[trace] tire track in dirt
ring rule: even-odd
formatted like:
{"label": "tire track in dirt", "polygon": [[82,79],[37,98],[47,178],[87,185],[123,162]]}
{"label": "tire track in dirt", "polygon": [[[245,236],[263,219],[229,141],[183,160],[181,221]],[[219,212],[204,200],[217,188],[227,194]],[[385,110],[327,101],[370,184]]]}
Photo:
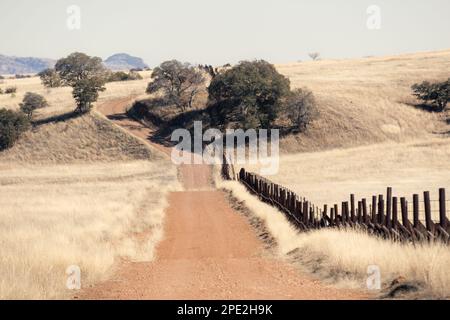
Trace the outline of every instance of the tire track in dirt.
{"label": "tire track in dirt", "polygon": [[[169,204],[165,214],[164,236],[156,248],[156,259],[151,262],[138,262],[122,261],[111,279],[89,288],[83,289],[78,297],[82,299],[362,299],[367,298],[366,294],[356,291],[339,289],[323,285],[309,276],[301,273],[293,266],[272,256],[264,248],[263,244],[245,218],[230,207],[224,192],[211,188],[211,171],[208,165],[182,165],[179,170],[185,191],[171,193],[168,198]],[[115,122],[129,131],[130,133],[146,140],[151,136],[151,130],[143,125],[128,118],[117,116],[123,113],[129,99],[121,99],[101,105],[98,110],[107,116],[114,116]],[[170,154],[170,149],[148,142],[166,154]]]}

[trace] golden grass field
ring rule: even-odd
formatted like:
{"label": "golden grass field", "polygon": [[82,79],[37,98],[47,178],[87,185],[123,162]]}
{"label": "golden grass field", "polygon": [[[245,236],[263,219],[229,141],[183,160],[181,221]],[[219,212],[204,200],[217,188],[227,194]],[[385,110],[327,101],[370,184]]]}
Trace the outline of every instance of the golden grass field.
{"label": "golden grass field", "polygon": [[[94,112],[92,114],[62,122],[43,124],[26,133],[13,148],[0,153],[0,244],[2,251],[0,258],[0,299],[41,299],[68,298],[74,293],[66,289],[66,268],[73,264],[81,267],[81,279],[83,287],[107,278],[114,270],[115,263],[122,259],[149,261],[153,259],[153,251],[162,234],[166,196],[169,191],[179,189],[176,168],[163,156]],[[25,92],[31,91],[43,94],[51,105],[39,113],[39,119],[64,113],[75,109],[70,88],[43,89],[38,78],[16,80],[5,80],[6,85],[15,85],[18,89],[16,96],[0,95],[0,106],[16,109]],[[109,83],[105,92],[101,93],[99,104],[111,99],[143,94],[148,80]]]}
{"label": "golden grass field", "polygon": [[[12,86],[17,87],[17,92],[13,97],[10,94],[0,95],[0,107],[4,107],[10,109],[18,109],[23,97],[26,92],[34,92],[44,95],[50,105],[46,108],[37,111],[37,116],[47,116],[71,111],[75,109],[75,103],[71,95],[72,90],[70,87],[50,88],[45,88],[41,83],[39,77],[35,77],[20,79],[8,79],[0,80],[0,88],[4,88]],[[142,80],[106,83],[106,91],[101,92],[97,104],[100,104],[111,99],[132,96],[145,96],[145,91],[151,75],[151,71],[144,71],[139,73],[143,76]]]}
{"label": "golden grass field", "polygon": [[450,132],[450,128],[441,121],[442,116],[417,109],[410,105],[417,103],[411,93],[411,85],[425,80],[434,81],[441,81],[449,78],[450,62],[450,50],[437,52],[410,54],[398,56],[349,60],[329,60],[277,65],[279,71],[290,78],[292,87],[309,87],[317,98],[320,116],[305,134],[285,139],[281,145],[284,152],[314,151],[344,147],[351,147],[388,141],[403,142],[418,138],[428,138],[429,134]]}
{"label": "golden grass field", "polygon": [[[357,199],[385,193],[388,186],[393,187],[395,195],[411,197],[413,193],[431,192],[433,198],[437,198],[438,187],[450,188],[450,126],[446,119],[447,114],[432,113],[414,107],[415,101],[411,94],[410,85],[425,80],[441,80],[449,78],[450,62],[450,50],[440,52],[413,54],[393,57],[335,61],[320,61],[278,66],[279,70],[289,77],[293,86],[308,86],[317,97],[320,116],[304,134],[281,140],[280,171],[270,179],[287,187],[319,206],[325,204],[332,205],[348,199],[353,192]],[[257,165],[247,165],[249,171],[259,170]]]}

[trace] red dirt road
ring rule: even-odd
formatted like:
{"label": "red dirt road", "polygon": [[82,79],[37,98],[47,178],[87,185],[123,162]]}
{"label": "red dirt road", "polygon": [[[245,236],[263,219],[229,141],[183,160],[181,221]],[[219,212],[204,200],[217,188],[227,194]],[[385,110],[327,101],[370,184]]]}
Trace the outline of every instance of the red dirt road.
{"label": "red dirt road", "polygon": [[[326,286],[299,271],[289,264],[274,257],[266,250],[245,218],[231,208],[224,193],[211,187],[210,182],[210,168],[205,165],[185,166],[180,167],[180,175],[185,188],[184,192],[174,192],[169,195],[169,206],[166,211],[163,240],[156,247],[156,259],[152,262],[122,262],[111,279],[93,287],[84,289],[78,297],[82,299],[363,299],[367,298],[362,292],[338,289]],[[149,129],[127,118],[114,121],[137,136],[146,139],[152,134]],[[121,114],[128,100],[118,100],[99,107],[100,112],[106,115]],[[166,148],[155,146],[167,153],[171,151]]]}

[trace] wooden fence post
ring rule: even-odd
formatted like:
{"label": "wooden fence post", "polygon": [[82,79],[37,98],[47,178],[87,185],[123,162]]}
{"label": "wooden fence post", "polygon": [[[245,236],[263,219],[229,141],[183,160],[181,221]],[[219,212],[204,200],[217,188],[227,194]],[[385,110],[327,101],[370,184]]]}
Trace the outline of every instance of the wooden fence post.
{"label": "wooden fence post", "polygon": [[351,220],[353,222],[355,222],[355,196],[356,195],[352,194],[350,196],[350,204]]}
{"label": "wooden fence post", "polygon": [[407,200],[403,197],[401,197],[400,202],[401,206],[402,222],[403,226],[408,229],[409,229],[410,225],[408,218],[408,209],[406,201]]}
{"label": "wooden fence post", "polygon": [[377,221],[377,217],[376,213],[377,207],[377,198],[376,196],[372,196],[372,223],[376,223]]}
{"label": "wooden fence post", "polygon": [[344,202],[342,202],[341,206],[341,210],[342,222],[345,223],[347,222],[347,216],[346,207],[345,209],[346,203]]}
{"label": "wooden fence post", "polygon": [[306,201],[304,201],[303,206],[303,222],[306,226],[308,223],[308,219],[309,207],[309,203]]}
{"label": "wooden fence post", "polygon": [[365,225],[368,221],[367,210],[367,202],[365,198],[363,198],[362,201],[363,218],[363,222]]}
{"label": "wooden fence post", "polygon": [[383,195],[379,195],[378,200],[378,215],[379,213],[378,222],[382,225],[384,225],[385,221],[384,214],[384,199]]}
{"label": "wooden fence post", "polygon": [[386,208],[386,227],[389,229],[391,229],[392,225],[391,221],[392,207],[392,188],[390,187],[387,188]]}
{"label": "wooden fence post", "polygon": [[431,216],[431,208],[430,195],[429,191],[425,191],[424,194],[424,205],[425,213],[426,227],[427,231],[431,232],[435,231],[433,229],[433,224]]}
{"label": "wooden fence post", "polygon": [[339,225],[338,208],[338,205],[336,204],[334,205],[335,219],[336,225]]}
{"label": "wooden fence post", "polygon": [[413,197],[413,224],[414,228],[419,228],[419,196],[418,194],[414,194]]}
{"label": "wooden fence post", "polygon": [[398,199],[397,197],[393,197],[392,200],[392,204],[393,222],[393,226],[395,230],[397,228],[398,220]]}
{"label": "wooden fence post", "polygon": [[357,221],[358,223],[362,223],[363,218],[362,214],[363,215],[362,205],[362,201],[358,201],[358,206]]}
{"label": "wooden fence post", "polygon": [[448,221],[447,223],[446,212],[446,199],[445,190],[446,189],[442,188],[440,189],[439,190],[439,202],[440,222],[440,226],[446,231],[447,231]]}

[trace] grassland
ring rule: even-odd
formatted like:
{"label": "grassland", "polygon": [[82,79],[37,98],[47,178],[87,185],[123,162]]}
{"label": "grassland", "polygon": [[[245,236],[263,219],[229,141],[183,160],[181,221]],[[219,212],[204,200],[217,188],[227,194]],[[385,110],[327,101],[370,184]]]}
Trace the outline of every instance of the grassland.
{"label": "grassland", "polygon": [[[317,97],[320,116],[305,133],[284,138],[281,142],[280,171],[268,178],[289,188],[320,207],[324,204],[332,205],[349,199],[349,194],[354,193],[358,199],[385,193],[388,186],[393,187],[395,195],[411,197],[413,193],[431,192],[432,199],[437,199],[438,188],[450,189],[450,130],[449,113],[433,113],[422,109],[411,95],[410,85],[426,80],[434,81],[446,79],[450,76],[450,51],[423,53],[391,57],[335,61],[320,61],[278,65],[278,70],[289,77],[293,87],[309,87]],[[260,203],[237,183],[231,182],[224,185],[256,215],[263,219],[276,239],[282,256],[294,258],[319,275],[347,285],[365,287],[367,266],[373,263],[380,266],[385,287],[389,285],[391,280],[400,276],[423,285],[422,297],[450,298],[450,281],[446,269],[450,261],[448,247],[437,244],[418,246],[399,244],[372,238],[360,232],[330,230],[299,234],[288,225],[281,213],[270,207]],[[259,165],[247,165],[246,170],[255,171],[259,170]],[[437,204],[432,202],[433,215],[437,218]]]}
{"label": "grassland", "polygon": [[450,67],[450,50],[438,52],[421,53],[387,57],[350,60],[329,60],[277,65],[279,71],[290,78],[292,87],[307,87],[313,91],[317,99],[320,116],[306,133],[284,139],[281,146],[283,151],[289,153],[318,151],[346,147],[351,147],[391,141],[398,142],[405,142],[420,138],[429,138],[430,134],[448,134],[450,130],[439,114],[427,112],[416,106],[417,102],[411,94],[411,85],[425,80],[438,81],[448,79]]}
{"label": "grassland", "polygon": [[[15,95],[8,94],[0,95],[0,107],[4,107],[10,109],[18,109],[21,101],[26,92],[34,92],[45,96],[50,106],[37,112],[38,118],[51,116],[71,111],[75,109],[75,103],[72,97],[72,88],[68,87],[52,88],[45,88],[41,83],[39,77],[32,77],[21,79],[8,79],[0,80],[0,88],[3,89],[10,86],[17,87],[17,91]],[[145,97],[145,91],[152,71],[144,71],[140,73],[144,79],[140,80],[106,83],[106,91],[101,92],[97,104],[100,104],[112,99],[131,96],[141,97]]]}
{"label": "grassland", "polygon": [[[66,267],[77,264],[81,269],[82,288],[107,278],[114,270],[117,262],[123,259],[148,261],[153,259],[153,251],[162,234],[167,192],[179,189],[176,168],[160,154],[94,112],[90,115],[61,121],[40,124],[24,135],[13,148],[0,153],[0,244],[2,248],[0,258],[0,299],[43,299],[68,298],[75,293],[66,289]],[[37,118],[42,119],[68,112],[74,109],[74,103],[69,88],[44,89],[37,78],[6,80],[0,86],[13,85],[18,87],[16,97],[0,95],[0,106],[16,109],[26,91],[42,93],[50,103],[50,107],[41,111]],[[142,94],[145,90],[146,80],[107,84],[107,90],[101,96],[99,103],[104,103],[112,99]]]}

